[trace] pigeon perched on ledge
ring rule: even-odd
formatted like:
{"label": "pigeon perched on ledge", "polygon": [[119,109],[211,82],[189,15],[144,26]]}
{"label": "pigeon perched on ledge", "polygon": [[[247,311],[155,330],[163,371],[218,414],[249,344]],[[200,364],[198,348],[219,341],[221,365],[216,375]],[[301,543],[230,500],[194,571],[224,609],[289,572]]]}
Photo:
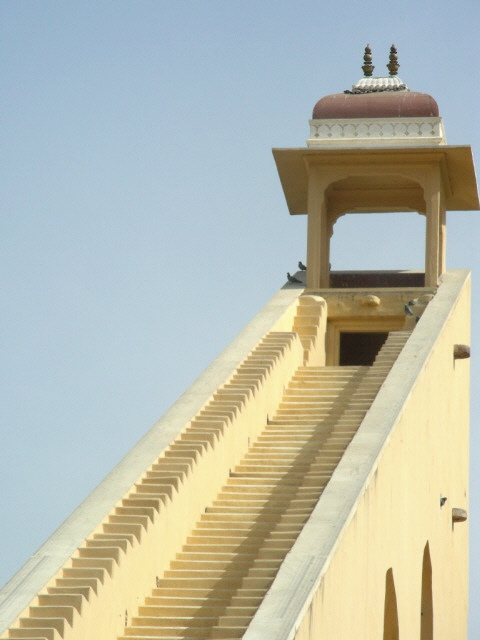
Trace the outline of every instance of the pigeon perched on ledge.
{"label": "pigeon perched on ledge", "polygon": [[305,265],[300,261],[299,260],[298,265],[299,269],[303,271],[306,271],[307,270],[307,266]]}
{"label": "pigeon perched on ledge", "polygon": [[293,277],[289,272],[287,272],[287,276],[288,282],[293,283],[298,283],[302,284],[301,280],[297,279],[294,275]]}

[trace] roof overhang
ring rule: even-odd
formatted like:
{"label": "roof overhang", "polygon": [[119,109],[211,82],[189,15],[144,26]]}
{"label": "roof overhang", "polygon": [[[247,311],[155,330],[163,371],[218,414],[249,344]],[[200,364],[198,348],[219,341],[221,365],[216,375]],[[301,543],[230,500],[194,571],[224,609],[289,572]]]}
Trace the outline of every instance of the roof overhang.
{"label": "roof overhang", "polygon": [[351,166],[368,167],[377,167],[387,165],[394,170],[396,166],[408,164],[412,165],[439,164],[442,168],[442,179],[446,185],[446,210],[479,210],[480,208],[472,151],[470,146],[458,146],[443,145],[401,148],[397,147],[342,149],[296,148],[272,149],[290,214],[306,214],[308,198],[308,167],[313,164],[317,166],[324,166],[326,173],[333,167]]}

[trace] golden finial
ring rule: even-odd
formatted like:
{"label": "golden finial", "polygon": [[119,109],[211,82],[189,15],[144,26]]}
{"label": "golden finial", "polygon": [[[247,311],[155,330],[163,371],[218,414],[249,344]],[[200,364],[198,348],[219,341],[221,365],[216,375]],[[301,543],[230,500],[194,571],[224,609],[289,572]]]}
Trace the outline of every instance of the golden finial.
{"label": "golden finial", "polygon": [[391,76],[396,76],[400,65],[398,64],[397,51],[396,47],[392,44],[390,50],[389,59],[389,63],[386,65],[388,69]]}
{"label": "golden finial", "polygon": [[366,45],[364,55],[363,57],[364,61],[362,68],[365,77],[371,77],[373,72],[374,67],[372,64],[372,55],[370,45]]}

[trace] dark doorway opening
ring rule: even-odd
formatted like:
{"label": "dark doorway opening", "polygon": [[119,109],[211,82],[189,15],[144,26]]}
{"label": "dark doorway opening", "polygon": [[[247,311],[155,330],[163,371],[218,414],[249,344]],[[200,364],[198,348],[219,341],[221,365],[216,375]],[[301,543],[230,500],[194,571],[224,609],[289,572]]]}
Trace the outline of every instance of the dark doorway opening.
{"label": "dark doorway opening", "polygon": [[388,336],[388,332],[377,333],[369,332],[342,332],[340,335],[340,353],[339,362],[340,366],[357,365],[368,366],[372,365],[380,349]]}

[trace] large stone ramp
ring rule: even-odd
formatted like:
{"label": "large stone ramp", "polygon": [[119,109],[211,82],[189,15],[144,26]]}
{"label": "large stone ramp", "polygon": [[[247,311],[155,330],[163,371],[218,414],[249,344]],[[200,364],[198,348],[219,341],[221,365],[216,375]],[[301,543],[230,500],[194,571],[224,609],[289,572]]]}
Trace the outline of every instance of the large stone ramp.
{"label": "large stone ramp", "polygon": [[[236,462],[243,456],[236,451],[248,451],[250,433],[257,435],[263,430],[264,417],[275,408],[282,394],[282,380],[288,380],[303,357],[303,346],[294,331],[269,331],[238,366],[228,380],[220,386],[153,463],[148,466],[82,542],[75,552],[49,581],[1,637],[29,640],[52,640],[115,636],[127,625],[129,614],[149,594],[155,575],[163,573],[170,560],[163,566],[164,557],[173,558],[172,547],[181,548],[181,542],[197,521],[189,512],[200,513],[216,493],[212,493],[208,482],[213,476],[220,489],[228,472],[228,462],[232,457]],[[161,571],[144,567],[149,561],[154,567],[162,566]],[[175,522],[176,531],[170,536],[170,522]],[[92,621],[102,619],[102,630]],[[256,409],[258,416],[252,416],[252,408]],[[215,470],[209,469],[213,461],[216,465]],[[112,627],[118,629],[117,633],[111,634]],[[18,590],[25,588],[21,580]]]}
{"label": "large stone ramp", "polygon": [[285,556],[292,547],[409,335],[405,332],[391,332],[372,366],[326,367],[300,367],[286,389],[277,411],[239,464],[232,470],[223,488],[202,516],[169,569],[157,580],[157,584],[119,640],[129,640],[193,638],[227,640],[241,638],[274,579]]}

